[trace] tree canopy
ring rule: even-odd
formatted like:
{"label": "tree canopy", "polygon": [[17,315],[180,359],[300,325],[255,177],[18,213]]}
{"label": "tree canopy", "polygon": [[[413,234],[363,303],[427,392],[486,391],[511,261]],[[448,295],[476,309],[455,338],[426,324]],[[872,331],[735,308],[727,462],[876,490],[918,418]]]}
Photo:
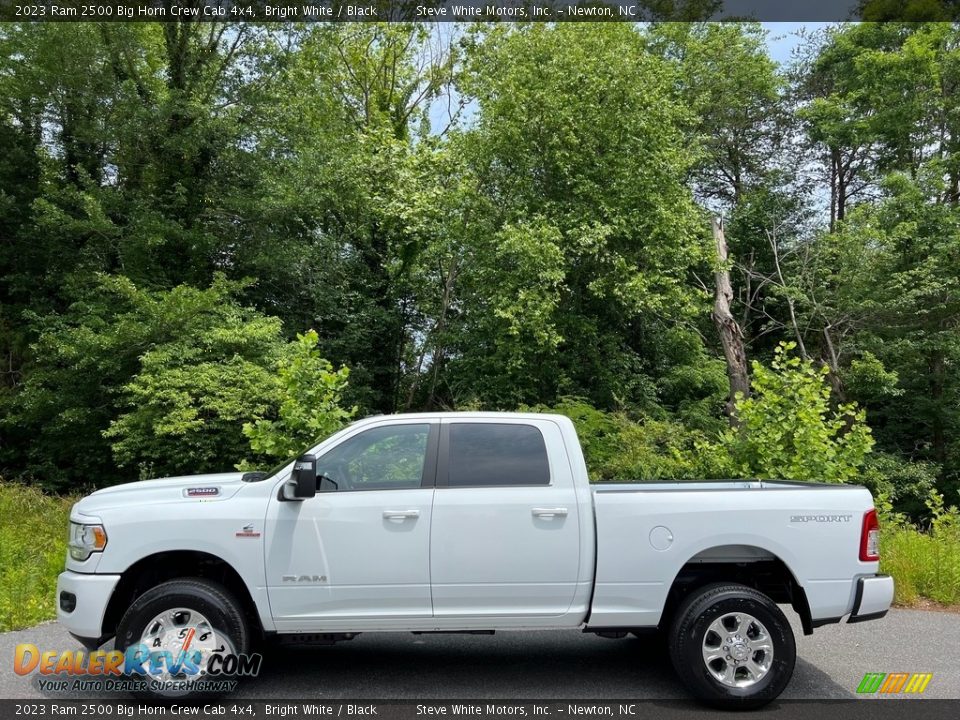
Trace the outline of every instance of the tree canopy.
{"label": "tree canopy", "polygon": [[[553,408],[576,415],[601,478],[627,472],[639,479],[733,473],[867,481],[913,508],[932,484],[951,494],[960,486],[960,114],[960,27],[945,22],[840,24],[808,35],[791,62],[779,65],[768,55],[765,31],[756,23],[414,25],[410,24],[281,25],[112,23],[4,24],[0,38],[0,473],[58,489],[266,462],[357,415],[414,410]],[[755,397],[733,403],[711,309],[716,273],[726,273]],[[722,216],[729,258],[720,263],[711,233],[712,216]]]}

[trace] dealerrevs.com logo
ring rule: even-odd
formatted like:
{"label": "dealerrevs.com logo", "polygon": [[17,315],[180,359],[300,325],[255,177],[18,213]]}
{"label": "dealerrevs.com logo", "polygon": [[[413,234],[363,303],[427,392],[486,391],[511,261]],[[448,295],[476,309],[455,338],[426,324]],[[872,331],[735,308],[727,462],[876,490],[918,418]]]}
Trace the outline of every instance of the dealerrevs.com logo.
{"label": "dealerrevs.com logo", "polygon": [[197,692],[210,693],[229,693],[235,689],[238,677],[252,677],[259,674],[263,656],[259,654],[234,653],[230,644],[222,640],[208,627],[180,627],[170,633],[172,638],[161,637],[131,645],[124,651],[71,651],[43,650],[30,643],[16,645],[14,656],[14,672],[19,675],[38,674],[37,685],[42,692],[58,693],[84,691],[113,692],[146,692],[174,697]]}
{"label": "dealerrevs.com logo", "polygon": [[859,694],[872,694],[876,693],[888,695],[893,694],[923,694],[933,677],[933,673],[867,673],[855,691]]}

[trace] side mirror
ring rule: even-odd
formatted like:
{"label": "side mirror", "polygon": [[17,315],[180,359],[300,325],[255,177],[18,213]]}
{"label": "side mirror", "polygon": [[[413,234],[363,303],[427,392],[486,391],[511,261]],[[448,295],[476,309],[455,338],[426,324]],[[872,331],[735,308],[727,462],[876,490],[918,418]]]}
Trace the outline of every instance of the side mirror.
{"label": "side mirror", "polygon": [[292,485],[293,495],[292,499],[301,500],[316,496],[317,481],[316,457],[311,454],[306,454],[299,457],[295,462],[292,474]]}

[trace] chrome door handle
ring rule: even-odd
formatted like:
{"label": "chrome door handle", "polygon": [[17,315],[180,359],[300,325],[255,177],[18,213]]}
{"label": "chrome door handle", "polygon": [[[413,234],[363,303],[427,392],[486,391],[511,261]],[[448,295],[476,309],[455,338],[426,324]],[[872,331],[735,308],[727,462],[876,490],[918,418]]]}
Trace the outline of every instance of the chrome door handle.
{"label": "chrome door handle", "polygon": [[551,518],[557,516],[566,516],[568,513],[568,509],[564,507],[557,507],[553,508],[532,508],[532,514],[536,517]]}
{"label": "chrome door handle", "polygon": [[409,510],[383,510],[383,518],[393,520],[400,519],[417,518],[420,514],[419,510],[413,509]]}

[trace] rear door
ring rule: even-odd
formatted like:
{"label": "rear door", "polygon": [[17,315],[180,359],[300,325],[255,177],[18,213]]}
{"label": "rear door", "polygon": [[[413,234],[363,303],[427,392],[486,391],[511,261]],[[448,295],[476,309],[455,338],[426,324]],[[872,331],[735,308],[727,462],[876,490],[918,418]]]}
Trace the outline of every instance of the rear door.
{"label": "rear door", "polygon": [[430,566],[433,607],[435,619],[510,617],[522,619],[525,626],[548,625],[567,612],[575,595],[580,564],[580,538],[577,496],[558,425],[548,420],[452,418],[442,421],[437,480],[431,526]]}

